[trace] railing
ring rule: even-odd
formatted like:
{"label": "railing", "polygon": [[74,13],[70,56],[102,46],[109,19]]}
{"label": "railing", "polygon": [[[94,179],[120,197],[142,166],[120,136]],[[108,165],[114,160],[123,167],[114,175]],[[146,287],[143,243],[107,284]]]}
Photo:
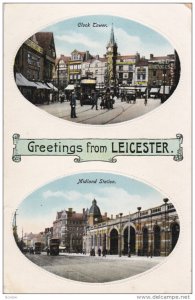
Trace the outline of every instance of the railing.
{"label": "railing", "polygon": [[[133,221],[147,217],[148,217],[161,213],[163,214],[165,211],[165,206],[163,203],[162,205],[151,209],[145,210],[140,212],[140,217],[138,213],[139,212],[136,212],[132,214],[121,217],[121,223],[125,223],[130,221],[129,220],[133,222]],[[90,230],[104,227],[108,225],[110,226],[115,225],[120,223],[120,220],[119,215],[118,217],[114,219],[110,219],[106,222],[99,223],[95,225],[87,227],[90,229]],[[167,212],[171,211],[171,210],[175,209],[172,203],[171,202],[168,206],[167,204]]]}

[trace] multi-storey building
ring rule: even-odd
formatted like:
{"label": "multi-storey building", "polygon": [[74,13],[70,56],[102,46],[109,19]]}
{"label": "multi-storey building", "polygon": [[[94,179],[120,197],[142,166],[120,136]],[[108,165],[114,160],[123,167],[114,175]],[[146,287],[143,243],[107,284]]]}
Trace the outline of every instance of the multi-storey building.
{"label": "multi-storey building", "polygon": [[55,46],[54,42],[53,33],[49,32],[38,32],[32,36],[26,41],[22,45],[18,51],[15,59],[14,70],[14,74],[16,83],[24,97],[34,103],[42,103],[47,100],[49,96],[49,92],[52,88],[44,83],[49,83],[52,81],[55,62],[56,55],[55,50]]}
{"label": "multi-storey building", "polygon": [[44,65],[43,72],[43,80],[46,82],[48,82],[52,80],[55,66],[56,53],[54,40],[53,33],[51,32],[37,32],[35,35],[38,43],[41,48],[42,46],[43,52],[43,56],[44,60],[43,67]]}
{"label": "multi-storey building", "polygon": [[43,55],[44,51],[42,47],[40,46],[38,42],[35,34],[25,41],[19,49],[15,58],[15,62],[14,67],[15,74],[20,72],[23,76],[29,80],[37,80],[35,81],[43,80],[44,76],[44,57]]}
{"label": "multi-storey building", "polygon": [[99,88],[104,87],[105,80],[107,69],[107,59],[105,58],[101,58],[97,55],[96,57],[86,61],[82,63],[81,71],[82,77],[96,78],[96,87]]}
{"label": "multi-storey building", "polygon": [[33,247],[33,246],[36,242],[40,242],[41,244],[42,250],[43,250],[46,244],[45,233],[46,232],[40,232],[37,234],[35,234],[31,232],[32,233],[25,233],[23,237],[23,239],[22,237],[24,243],[27,248]]}
{"label": "multi-storey building", "polygon": [[158,56],[156,57],[152,54],[150,54],[150,58],[148,61],[148,86],[150,87],[159,86],[159,87],[163,85],[168,86],[173,86],[175,81],[174,77],[175,72],[177,72],[177,70],[175,70],[175,56],[176,55],[172,54],[165,56]]}
{"label": "multi-storey building", "polygon": [[63,210],[57,213],[56,219],[53,223],[53,238],[57,238],[60,239],[61,246],[65,247],[66,251],[74,252],[78,252],[82,251],[82,240],[86,224],[86,215],[87,213],[84,208],[82,213],[78,213],[72,210],[74,209],[70,208],[67,210]]}
{"label": "multi-storey building", "polygon": [[44,232],[45,238],[45,246],[48,247],[49,245],[50,239],[52,238],[53,234],[53,227],[48,227],[44,229],[46,230]]}
{"label": "multi-storey building", "polygon": [[144,58],[142,58],[136,62],[135,69],[134,84],[137,86],[147,86],[148,84],[148,60]]}
{"label": "multi-storey building", "polygon": [[92,58],[93,58],[89,52],[90,51],[82,52],[75,49],[71,54],[71,59],[69,60],[68,67],[68,79],[69,83],[78,84],[80,83],[81,77],[81,66],[83,62],[88,60]]}
{"label": "multi-storey building", "polygon": [[112,215],[110,219],[103,220],[99,207],[97,206],[97,202],[93,202],[88,215],[88,223],[83,240],[83,247],[88,254],[93,248],[97,254],[99,248],[102,250],[106,249],[109,254],[118,254],[120,255],[129,253],[136,255],[167,256],[174,248],[179,237],[180,225],[177,213],[174,207],[171,203],[167,203],[168,199],[164,199],[164,204],[142,211],[141,212],[141,207],[138,207],[138,211],[124,216],[121,212],[114,219]]}
{"label": "multi-storey building", "polygon": [[68,84],[68,64],[71,58],[68,56],[62,55],[58,58],[56,58],[55,65],[55,67],[53,77],[53,82],[56,87],[58,87],[59,90],[64,90],[64,89]]}
{"label": "multi-storey building", "polygon": [[135,79],[135,65],[139,58],[139,54],[135,54],[137,55],[121,55],[117,57],[116,64],[117,80],[119,85],[134,85]]}
{"label": "multi-storey building", "polygon": [[53,73],[55,64],[55,60],[56,56],[54,40],[53,33],[49,32],[38,32],[25,41],[20,48],[17,53],[15,60],[14,68],[15,74],[20,73],[29,80],[42,81],[51,81],[53,77]]}

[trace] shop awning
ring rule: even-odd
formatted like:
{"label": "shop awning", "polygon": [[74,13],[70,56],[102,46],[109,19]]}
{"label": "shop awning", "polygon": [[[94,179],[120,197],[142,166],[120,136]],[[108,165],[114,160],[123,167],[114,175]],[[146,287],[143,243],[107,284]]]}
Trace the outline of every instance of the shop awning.
{"label": "shop awning", "polygon": [[35,82],[37,86],[37,89],[50,89],[48,90],[52,89],[44,83],[39,82]]}
{"label": "shop awning", "polygon": [[48,86],[55,91],[59,91],[58,90],[52,83],[47,83]]}
{"label": "shop awning", "polygon": [[151,88],[150,93],[158,93],[159,92],[159,88]]}
{"label": "shop awning", "polygon": [[37,87],[35,83],[30,81],[24,77],[21,73],[16,73],[16,82],[17,86],[30,87]]}
{"label": "shop awning", "polygon": [[70,84],[64,89],[67,90],[74,90],[74,85]]}
{"label": "shop awning", "polygon": [[81,82],[81,84],[96,84],[96,79],[82,79]]}
{"label": "shop awning", "polygon": [[142,87],[140,88],[141,92],[145,92],[146,91],[146,87]]}
{"label": "shop awning", "polygon": [[170,94],[170,86],[161,86],[160,90],[160,94]]}

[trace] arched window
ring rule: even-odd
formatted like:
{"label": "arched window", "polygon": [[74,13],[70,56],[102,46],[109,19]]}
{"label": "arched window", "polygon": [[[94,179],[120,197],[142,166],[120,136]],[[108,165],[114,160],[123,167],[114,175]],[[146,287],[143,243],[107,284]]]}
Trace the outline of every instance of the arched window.
{"label": "arched window", "polygon": [[148,255],[148,229],[145,227],[144,227],[142,232],[143,234],[143,245],[142,254],[144,255]]}
{"label": "arched window", "polygon": [[155,225],[154,228],[154,256],[160,256],[160,250],[161,240],[160,231],[160,227],[157,225]]}
{"label": "arched window", "polygon": [[177,243],[179,236],[180,231],[180,227],[178,223],[173,223],[171,227],[171,251],[173,250]]}
{"label": "arched window", "polygon": [[112,229],[110,233],[110,254],[118,254],[118,231],[116,229]]}

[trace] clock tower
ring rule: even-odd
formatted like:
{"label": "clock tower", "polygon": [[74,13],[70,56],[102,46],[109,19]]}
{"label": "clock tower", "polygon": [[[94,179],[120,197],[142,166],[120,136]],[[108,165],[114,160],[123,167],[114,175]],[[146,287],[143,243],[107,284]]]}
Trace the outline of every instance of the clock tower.
{"label": "clock tower", "polygon": [[106,48],[107,50],[106,55],[107,59],[107,63],[108,67],[107,68],[108,72],[107,77],[108,75],[108,84],[111,88],[111,86],[115,87],[116,85],[116,67],[117,51],[118,47],[116,42],[115,39],[114,34],[113,23],[112,25],[110,39],[108,43]]}

